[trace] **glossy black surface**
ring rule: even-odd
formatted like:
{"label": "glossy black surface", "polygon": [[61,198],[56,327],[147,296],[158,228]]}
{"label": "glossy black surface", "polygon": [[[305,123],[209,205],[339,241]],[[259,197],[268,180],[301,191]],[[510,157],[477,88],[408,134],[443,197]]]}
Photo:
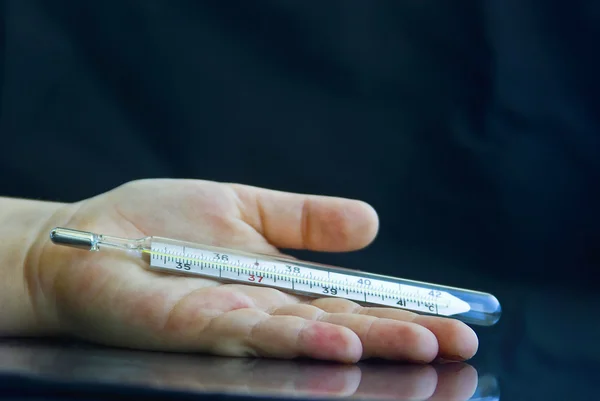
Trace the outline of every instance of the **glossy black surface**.
{"label": "glossy black surface", "polygon": [[345,398],[355,400],[423,400],[427,399],[444,400],[497,400],[499,395],[498,381],[491,375],[480,375],[474,367],[467,364],[457,363],[435,366],[405,366],[383,363],[362,363],[355,365],[344,365],[306,361],[288,361],[261,359],[225,358],[203,356],[153,353],[107,349],[78,344],[45,344],[26,342],[5,342],[0,347],[0,370],[63,382],[70,386],[83,383],[124,386],[162,391],[167,390],[187,393],[241,395],[295,398]]}
{"label": "glossy black surface", "polygon": [[100,347],[85,343],[11,339],[0,342],[0,376],[7,380],[7,375],[35,379],[24,387],[18,381],[10,384],[22,390],[28,388],[44,392],[46,380],[64,390],[72,388],[88,391],[104,388],[104,397],[150,391],[154,397],[171,390],[170,397],[216,394],[239,397],[312,398],[344,398],[362,400],[394,399],[399,400],[588,400],[598,396],[597,379],[600,375],[600,328],[593,315],[600,307],[600,303],[593,295],[571,294],[559,290],[545,291],[515,285],[497,292],[504,301],[504,318],[495,326],[483,329],[477,328],[481,343],[478,355],[466,364],[456,363],[417,366],[381,361],[365,361],[353,366],[311,361],[283,361],[279,360],[211,357],[205,355],[154,353]]}

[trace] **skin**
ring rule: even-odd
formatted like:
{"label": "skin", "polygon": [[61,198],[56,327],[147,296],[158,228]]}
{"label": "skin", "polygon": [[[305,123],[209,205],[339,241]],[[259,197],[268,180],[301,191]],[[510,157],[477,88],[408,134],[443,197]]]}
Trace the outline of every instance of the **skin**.
{"label": "skin", "polygon": [[168,180],[156,179],[131,182],[95,197],[71,204],[2,199],[0,204],[2,227],[11,222],[13,228],[0,231],[1,242],[13,248],[1,248],[2,265],[0,335],[68,335],[111,346],[244,357],[305,358],[352,363],[374,357],[413,363],[428,363],[438,359],[467,360],[477,352],[478,340],[473,330],[463,323],[452,319],[422,316],[398,309],[362,307],[352,301],[330,298],[317,299],[298,296],[270,288],[222,283],[209,279],[162,274],[148,270],[143,262],[118,252],[89,252],[51,244],[49,230],[58,226],[129,238],[153,235],[254,252],[279,254],[279,249],[305,249],[327,252],[347,252],[363,248],[373,242],[378,230],[378,216],[371,206],[357,200],[289,193],[241,185],[194,180]]}

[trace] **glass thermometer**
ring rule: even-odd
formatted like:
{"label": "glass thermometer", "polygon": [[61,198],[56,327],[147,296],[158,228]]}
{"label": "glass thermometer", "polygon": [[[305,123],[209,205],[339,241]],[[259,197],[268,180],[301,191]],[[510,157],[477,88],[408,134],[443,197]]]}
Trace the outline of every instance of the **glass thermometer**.
{"label": "glass thermometer", "polygon": [[454,318],[470,324],[485,326],[495,325],[501,316],[501,305],[492,294],[375,274],[277,256],[252,253],[153,236],[130,239],[58,227],[51,230],[50,238],[53,243],[97,252],[105,248],[126,251],[131,257],[142,258],[147,264],[149,269],[170,273],[204,277],[227,282],[234,282],[276,288],[286,292],[315,297],[338,297],[364,304],[398,308],[424,314]]}

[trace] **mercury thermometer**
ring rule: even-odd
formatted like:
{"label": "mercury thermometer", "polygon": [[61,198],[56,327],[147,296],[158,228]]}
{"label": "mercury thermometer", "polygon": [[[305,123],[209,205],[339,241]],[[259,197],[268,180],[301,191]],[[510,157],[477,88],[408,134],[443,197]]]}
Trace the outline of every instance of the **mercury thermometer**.
{"label": "mercury thermometer", "polygon": [[169,273],[204,277],[222,281],[269,287],[296,294],[315,297],[338,297],[364,304],[403,309],[423,314],[454,318],[470,324],[485,326],[494,325],[500,319],[501,307],[497,299],[491,294],[482,292],[392,277],[278,256],[259,254],[153,236],[130,239],[58,227],[51,230],[50,239],[54,244],[94,251],[113,249],[124,251],[133,257],[140,258],[146,262],[149,269]]}

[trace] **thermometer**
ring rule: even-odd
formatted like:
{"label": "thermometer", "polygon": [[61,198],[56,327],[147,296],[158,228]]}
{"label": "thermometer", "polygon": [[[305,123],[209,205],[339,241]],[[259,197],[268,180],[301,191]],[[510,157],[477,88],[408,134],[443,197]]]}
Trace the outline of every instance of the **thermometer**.
{"label": "thermometer", "polygon": [[488,326],[494,325],[500,319],[501,307],[496,297],[488,293],[422,282],[375,274],[322,264],[298,260],[281,256],[265,255],[153,236],[134,239],[124,238],[58,227],[51,230],[50,239],[54,244],[94,251],[113,249],[124,251],[131,257],[142,258],[150,269],[168,273],[204,277],[226,282],[233,282],[275,288],[286,292],[313,297],[334,297],[347,299],[362,304],[403,309],[423,314],[454,318],[469,324]]}

